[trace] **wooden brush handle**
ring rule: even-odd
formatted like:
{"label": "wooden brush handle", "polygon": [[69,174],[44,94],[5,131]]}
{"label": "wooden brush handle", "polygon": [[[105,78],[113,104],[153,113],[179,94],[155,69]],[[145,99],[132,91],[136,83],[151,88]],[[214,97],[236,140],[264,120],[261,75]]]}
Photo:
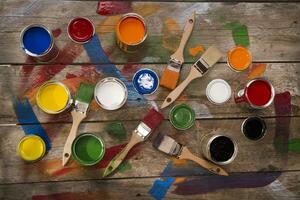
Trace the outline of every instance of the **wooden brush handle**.
{"label": "wooden brush handle", "polygon": [[197,78],[202,76],[202,75],[196,68],[192,66],[190,71],[186,79],[173,90],[166,98],[161,107],[161,109],[162,109],[168,106],[174,102],[180,95],[183,91],[188,85],[191,81]]}
{"label": "wooden brush handle", "polygon": [[72,127],[69,134],[65,144],[64,147],[63,152],[63,156],[62,160],[63,166],[65,166],[69,160],[71,156],[71,152],[72,144],[75,138],[76,138],[77,132],[79,125],[84,118],[86,118],[86,114],[81,113],[74,110],[72,110],[71,113],[73,120]]}
{"label": "wooden brush handle", "polygon": [[179,159],[186,159],[191,160],[197,163],[201,166],[213,173],[214,173],[219,175],[228,176],[228,173],[222,168],[208,161],[198,157],[194,155],[189,151],[187,147],[183,147],[181,154],[179,157]]}
{"label": "wooden brush handle", "polygon": [[182,63],[184,62],[184,58],[183,54],[185,46],[192,32],[195,22],[195,12],[193,12],[192,15],[190,15],[186,22],[183,33],[180,43],[180,44],[178,48],[175,53],[171,55],[171,58],[174,58],[178,60]]}

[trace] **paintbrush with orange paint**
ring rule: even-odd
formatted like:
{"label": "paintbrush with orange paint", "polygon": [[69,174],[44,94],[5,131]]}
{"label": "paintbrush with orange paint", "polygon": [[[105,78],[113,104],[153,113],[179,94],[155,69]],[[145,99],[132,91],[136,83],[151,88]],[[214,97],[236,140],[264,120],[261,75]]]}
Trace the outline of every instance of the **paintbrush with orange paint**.
{"label": "paintbrush with orange paint", "polygon": [[179,78],[181,67],[184,61],[184,57],[183,54],[185,46],[192,32],[195,22],[195,12],[193,12],[193,13],[187,20],[179,46],[175,53],[170,56],[169,64],[163,73],[162,77],[160,79],[160,85],[163,87],[170,89],[174,89],[176,86]]}

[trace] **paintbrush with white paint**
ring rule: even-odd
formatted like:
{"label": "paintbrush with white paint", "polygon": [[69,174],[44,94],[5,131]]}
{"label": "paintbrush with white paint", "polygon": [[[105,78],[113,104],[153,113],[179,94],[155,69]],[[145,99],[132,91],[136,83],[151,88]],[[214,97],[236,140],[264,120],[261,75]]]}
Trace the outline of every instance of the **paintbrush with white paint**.
{"label": "paintbrush with white paint", "polygon": [[172,138],[168,136],[161,133],[159,133],[153,141],[153,147],[169,155],[174,156],[178,159],[185,159],[193,161],[200,165],[202,167],[206,169],[211,172],[219,175],[228,176],[228,173],[222,168],[204,159],[198,157],[191,153],[187,147],[177,142]]}

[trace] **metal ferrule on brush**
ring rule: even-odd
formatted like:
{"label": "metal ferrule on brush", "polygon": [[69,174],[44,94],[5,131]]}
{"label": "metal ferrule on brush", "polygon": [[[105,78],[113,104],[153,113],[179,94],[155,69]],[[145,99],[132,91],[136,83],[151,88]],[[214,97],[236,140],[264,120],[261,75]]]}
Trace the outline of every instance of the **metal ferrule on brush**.
{"label": "metal ferrule on brush", "polygon": [[171,58],[167,67],[168,69],[173,71],[176,72],[180,72],[182,64],[183,63],[175,58]]}
{"label": "metal ferrule on brush", "polygon": [[141,122],[134,131],[137,135],[138,135],[144,140],[146,140],[150,134],[151,132],[151,128],[146,125],[145,123]]}
{"label": "metal ferrule on brush", "polygon": [[83,114],[87,112],[89,105],[88,103],[83,102],[76,100],[75,101],[74,106],[74,110],[77,112],[83,113]]}
{"label": "metal ferrule on brush", "polygon": [[209,66],[207,62],[201,57],[193,66],[202,74],[203,74],[208,70]]}

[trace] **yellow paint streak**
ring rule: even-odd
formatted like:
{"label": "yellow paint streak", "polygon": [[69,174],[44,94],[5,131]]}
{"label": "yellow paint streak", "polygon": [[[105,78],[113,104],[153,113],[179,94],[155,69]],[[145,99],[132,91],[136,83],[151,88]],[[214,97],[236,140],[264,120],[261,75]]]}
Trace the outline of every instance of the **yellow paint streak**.
{"label": "yellow paint streak", "polygon": [[175,20],[171,18],[167,18],[164,22],[163,31],[162,29],[163,37],[163,47],[172,52],[175,52],[177,49],[179,45],[181,32],[182,32],[179,25],[178,24]]}
{"label": "yellow paint streak", "polygon": [[139,14],[144,17],[149,16],[155,13],[159,10],[160,7],[159,4],[133,4],[132,7],[133,11]]}
{"label": "yellow paint streak", "polygon": [[186,181],[186,178],[180,177],[179,177],[175,179],[174,184],[176,184],[181,183]]}
{"label": "yellow paint streak", "polygon": [[186,165],[187,164],[187,160],[183,159],[174,159],[173,161],[175,165]]}
{"label": "yellow paint streak", "polygon": [[43,140],[39,137],[34,135],[32,136],[27,136],[23,138],[20,142],[18,146],[18,152],[21,158],[26,161],[35,161],[41,158],[45,153],[45,144]]}
{"label": "yellow paint streak", "polygon": [[117,15],[113,16],[110,16],[106,18],[100,23],[97,25],[96,30],[97,33],[101,34],[114,33],[115,31],[115,25],[117,24],[121,17],[121,15]]}
{"label": "yellow paint streak", "polygon": [[267,65],[264,63],[258,63],[256,64],[252,64],[252,65],[248,74],[247,77],[249,80],[259,77],[263,75],[266,69]]}
{"label": "yellow paint streak", "polygon": [[197,46],[189,48],[189,53],[191,56],[195,56],[199,54],[200,53],[204,52],[205,49],[204,48],[202,45],[197,45]]}

